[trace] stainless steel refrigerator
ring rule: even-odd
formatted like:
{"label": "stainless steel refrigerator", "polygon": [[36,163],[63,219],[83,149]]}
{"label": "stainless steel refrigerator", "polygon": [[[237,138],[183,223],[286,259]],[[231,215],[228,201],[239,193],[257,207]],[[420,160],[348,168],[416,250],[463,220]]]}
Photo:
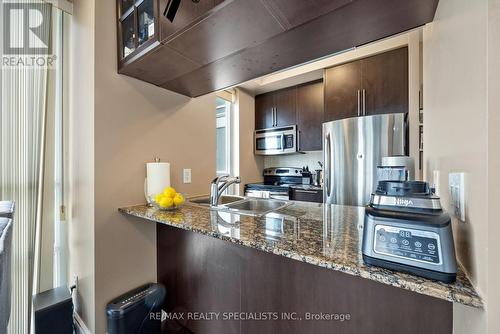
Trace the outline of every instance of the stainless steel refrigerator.
{"label": "stainless steel refrigerator", "polygon": [[357,117],[328,122],[323,124],[324,193],[324,202],[330,204],[336,204],[362,206],[369,202],[370,195],[375,189],[377,181],[377,168],[380,164],[383,156],[398,155],[406,155],[406,125],[405,114],[391,114]]}

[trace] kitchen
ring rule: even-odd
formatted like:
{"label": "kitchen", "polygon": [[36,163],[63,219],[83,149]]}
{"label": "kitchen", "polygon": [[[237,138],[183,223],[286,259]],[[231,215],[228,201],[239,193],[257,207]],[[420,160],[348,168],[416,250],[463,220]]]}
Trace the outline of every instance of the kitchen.
{"label": "kitchen", "polygon": [[[187,321],[182,324],[194,332],[246,331],[301,332],[322,332],[337,328],[345,332],[368,332],[375,322],[382,332],[422,330],[439,333],[452,331],[451,301],[479,308],[483,304],[462,270],[456,267],[453,237],[446,214],[438,215],[437,220],[446,219],[443,228],[425,230],[400,223],[388,224],[397,212],[381,219],[376,208],[387,209],[385,201],[393,199],[404,201],[405,212],[401,219],[416,211],[416,221],[425,220],[430,209],[442,213],[439,199],[428,188],[430,184],[403,182],[421,178],[422,168],[417,164],[423,153],[420,144],[416,159],[408,156],[410,136],[418,143],[422,142],[420,131],[409,133],[409,75],[417,82],[410,94],[417,104],[412,111],[420,122],[423,113],[419,75],[420,64],[409,70],[409,50],[420,55],[421,30],[416,30],[362,47],[314,62],[293,69],[294,77],[280,71],[278,81],[270,76],[256,79],[217,94],[217,131],[226,123],[222,137],[232,138],[227,132],[239,132],[248,123],[235,130],[226,118],[231,111],[232,92],[241,90],[254,96],[254,128],[253,145],[239,146],[244,151],[253,151],[254,159],[259,162],[259,182],[244,183],[239,175],[231,172],[231,153],[217,140],[217,150],[217,176],[211,183],[210,193],[187,198],[186,203],[170,214],[154,196],[171,184],[154,177],[146,187],[153,208],[144,205],[119,208],[122,213],[168,225],[157,225],[157,281],[174,293],[164,306],[167,312],[179,309],[208,313],[211,309],[261,315],[262,310],[280,313],[293,312],[306,318],[306,314],[336,314],[345,309],[355,325],[329,321],[297,324],[297,320],[255,323],[246,319],[213,319],[209,321]],[[372,196],[382,180],[405,186],[422,187],[413,198],[410,192],[395,198],[385,193]],[[421,297],[324,271],[325,268],[420,293]],[[410,242],[421,245],[404,254],[405,244],[393,251],[390,247],[400,233],[407,233],[397,243]],[[376,307],[402,320],[399,324],[385,323],[384,316],[372,310]],[[304,282],[323,282],[339,282],[330,287],[312,291]],[[165,169],[169,164],[157,162],[148,164],[147,179],[151,168]],[[378,252],[371,251],[382,238],[392,239]],[[287,257],[320,267],[318,269],[290,262]],[[373,209],[372,218],[361,210],[368,202]],[[362,301],[370,311],[364,314],[355,305]],[[397,226],[406,228],[381,234],[379,225],[389,231]],[[426,327],[407,326],[413,321],[424,322]],[[433,243],[428,240],[428,233],[440,234]],[[420,206],[407,204],[420,199],[426,201]],[[364,292],[357,296],[357,292],[368,289],[374,294],[369,296]],[[399,262],[397,254],[411,260]],[[249,291],[259,291],[259,296],[252,297]],[[200,259],[198,252],[212,254]],[[197,245],[194,254],[187,245]],[[261,250],[281,257],[263,255]],[[404,312],[399,308],[400,303],[406,305]],[[261,268],[268,268],[263,278]],[[292,275],[283,282],[282,275]],[[290,298],[274,296],[284,296],[292,291]],[[200,267],[205,274],[198,276]],[[422,277],[430,279],[421,284]],[[360,316],[366,322],[359,324]]]}
{"label": "kitchen", "polygon": [[67,270],[76,333],[223,333],[394,333],[496,333],[498,326],[497,248],[495,200],[498,196],[497,107],[500,3],[496,0],[353,1],[209,0],[112,0],[72,2],[71,94],[68,121],[66,206],[68,259]]}
{"label": "kitchen", "polygon": [[[456,265],[453,237],[448,216],[441,211],[440,199],[433,194],[439,190],[440,179],[429,179],[429,183],[403,184],[419,186],[418,195],[427,194],[421,207],[414,208],[418,222],[426,215],[417,211],[436,210],[436,228],[426,225],[424,230],[399,223],[379,225],[397,217],[397,213],[382,218],[376,210],[388,208],[375,202],[404,198],[405,204],[418,201],[409,191],[406,197],[394,197],[388,193],[372,196],[383,177],[390,181],[419,180],[423,177],[424,79],[421,74],[423,65],[423,30],[417,29],[313,61],[225,88],[215,96],[228,102],[222,119],[217,108],[217,129],[226,140],[220,141],[217,131],[216,161],[223,160],[206,193],[185,193],[187,203],[171,213],[163,212],[161,202],[150,199],[153,209],[146,206],[120,207],[121,213],[164,224],[157,225],[157,281],[174,294],[163,303],[167,312],[179,309],[204,313],[214,309],[250,313],[258,311],[336,313],[340,309],[350,309],[351,320],[361,317],[367,322],[354,324],[280,321],[258,323],[242,320],[187,321],[181,325],[195,332],[246,331],[301,332],[326,331],[337,328],[347,332],[366,332],[375,325],[381,331],[412,331],[450,332],[453,327],[453,303],[482,308],[482,302],[462,268]],[[224,79],[236,81],[247,75],[236,71],[221,78],[222,82],[205,83],[203,68],[169,81],[159,75],[155,54],[148,53],[139,61],[118,66],[120,72],[193,97],[225,85]],[[342,282],[342,278],[320,268],[326,268],[366,279],[360,282],[348,276],[343,283],[313,293],[303,284],[313,280]],[[242,115],[238,99],[242,94],[253,98],[253,118],[234,126],[231,119]],[[205,61],[199,47],[185,48],[178,37],[167,44],[187,57]],[[217,23],[215,13],[188,32],[187,41],[196,42],[196,31]],[[252,151],[252,180],[248,179],[238,158]],[[376,306],[402,320],[398,324],[386,323],[383,316],[374,311]],[[262,251],[316,265],[319,269],[264,254],[257,252]],[[152,182],[150,196],[160,193],[169,183]],[[392,241],[420,244],[405,252],[405,244],[391,251]],[[242,144],[240,132],[253,132],[252,143]],[[370,280],[408,290],[410,294],[383,286],[372,286]],[[182,183],[189,183],[191,169],[182,168]],[[373,210],[364,212],[346,206],[364,207],[368,202]],[[361,300],[370,311],[365,314],[356,306]],[[386,248],[376,244],[383,238],[390,238]],[[402,217],[409,219],[413,209],[408,208]],[[213,53],[206,63],[224,54]],[[284,295],[293,290],[291,298],[275,298]],[[261,268],[269,268],[263,281]],[[335,204],[331,208],[313,203]],[[419,327],[410,325],[412,321],[424,324]],[[198,252],[211,255],[200,259]],[[186,245],[198,245],[192,251]],[[252,296],[251,291],[259,291],[258,296]],[[238,109],[238,116],[233,115],[233,109]],[[437,235],[429,240],[429,232]],[[238,145],[238,154],[231,148]],[[358,290],[365,291],[357,298]],[[403,233],[404,238],[393,237]]]}

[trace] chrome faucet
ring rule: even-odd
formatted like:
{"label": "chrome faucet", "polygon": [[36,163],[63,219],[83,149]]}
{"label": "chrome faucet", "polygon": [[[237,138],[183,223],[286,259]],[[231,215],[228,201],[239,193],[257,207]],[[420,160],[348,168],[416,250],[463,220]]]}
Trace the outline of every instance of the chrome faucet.
{"label": "chrome faucet", "polygon": [[210,207],[214,207],[218,206],[219,199],[225,189],[226,189],[231,185],[240,183],[241,181],[240,177],[232,177],[229,175],[224,175],[215,178],[212,180],[210,190]]}

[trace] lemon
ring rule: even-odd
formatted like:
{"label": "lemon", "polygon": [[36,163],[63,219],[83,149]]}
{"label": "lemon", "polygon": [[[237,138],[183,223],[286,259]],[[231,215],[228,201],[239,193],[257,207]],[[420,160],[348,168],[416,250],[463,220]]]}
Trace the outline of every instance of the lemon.
{"label": "lemon", "polygon": [[168,197],[163,197],[159,203],[160,207],[164,208],[168,208],[173,206],[174,202],[172,198]]}
{"label": "lemon", "polygon": [[165,196],[170,198],[174,198],[177,193],[175,189],[172,187],[168,187],[164,189],[163,194]]}
{"label": "lemon", "polygon": [[173,201],[176,206],[178,206],[182,204],[183,202],[184,204],[184,197],[180,194],[179,193],[174,197]]}
{"label": "lemon", "polygon": [[162,200],[164,196],[161,192],[161,194],[158,194],[154,196],[154,200],[156,203],[160,203],[161,199]]}

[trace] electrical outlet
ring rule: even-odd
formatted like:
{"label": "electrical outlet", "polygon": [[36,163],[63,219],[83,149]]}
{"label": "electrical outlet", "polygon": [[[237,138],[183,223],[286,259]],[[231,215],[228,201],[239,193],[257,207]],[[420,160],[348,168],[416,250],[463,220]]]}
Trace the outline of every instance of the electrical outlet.
{"label": "electrical outlet", "polygon": [[190,183],[191,183],[192,170],[190,169],[183,169],[183,183],[187,184]]}
{"label": "electrical outlet", "polygon": [[465,209],[465,173],[450,173],[448,178],[450,213],[454,215],[457,219],[463,222],[467,221],[466,220]]}

